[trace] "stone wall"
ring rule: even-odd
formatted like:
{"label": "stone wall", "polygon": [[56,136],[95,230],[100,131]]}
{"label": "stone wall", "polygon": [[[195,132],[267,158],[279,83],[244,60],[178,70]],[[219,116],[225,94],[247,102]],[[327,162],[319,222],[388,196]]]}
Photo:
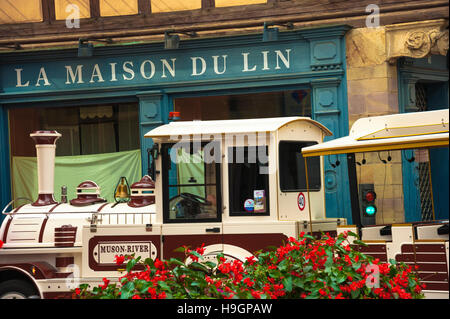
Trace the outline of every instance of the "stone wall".
{"label": "stone wall", "polygon": [[[397,70],[396,64],[387,63],[386,34],[384,26],[378,28],[362,28],[350,30],[346,36],[347,70],[349,129],[358,118],[372,116],[394,114],[399,112],[398,101]],[[358,183],[373,183],[377,194],[376,204],[378,209],[376,224],[400,223],[404,222],[403,194],[402,181],[401,155],[400,151],[389,152],[356,154],[356,160],[361,164],[363,157],[367,160],[365,165],[357,165]],[[389,154],[392,158],[390,162],[386,160]],[[380,159],[387,161],[385,165]]]}

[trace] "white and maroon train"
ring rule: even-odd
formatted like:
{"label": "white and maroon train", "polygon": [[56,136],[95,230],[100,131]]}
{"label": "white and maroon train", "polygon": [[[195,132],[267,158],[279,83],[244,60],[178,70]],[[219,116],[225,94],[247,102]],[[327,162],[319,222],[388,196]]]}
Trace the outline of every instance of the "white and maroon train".
{"label": "white and maroon train", "polygon": [[54,131],[40,131],[29,134],[36,143],[39,193],[36,200],[6,212],[10,204],[3,211],[5,217],[0,229],[0,238],[4,243],[0,253],[0,298],[62,298],[71,296],[71,289],[82,283],[98,285],[105,276],[113,280],[123,275],[123,266],[115,265],[114,256],[134,253],[145,258],[185,257],[173,250],[184,245],[195,247],[205,244],[205,256],[214,256],[220,251],[230,258],[242,260],[258,250],[280,244],[291,236],[295,237],[302,231],[336,231],[337,224],[344,225],[346,219],[326,218],[324,206],[324,178],[321,159],[315,160],[310,179],[312,191],[306,196],[304,164],[300,151],[303,146],[321,143],[324,137],[331,134],[323,125],[309,118],[289,117],[266,119],[216,121],[173,122],[157,128],[144,135],[153,139],[152,160],[154,180],[147,175],[130,186],[130,198],[128,202],[108,203],[102,198],[97,184],[92,181],[80,181],[76,198],[56,200],[54,196],[54,165],[56,142],[61,135]]}

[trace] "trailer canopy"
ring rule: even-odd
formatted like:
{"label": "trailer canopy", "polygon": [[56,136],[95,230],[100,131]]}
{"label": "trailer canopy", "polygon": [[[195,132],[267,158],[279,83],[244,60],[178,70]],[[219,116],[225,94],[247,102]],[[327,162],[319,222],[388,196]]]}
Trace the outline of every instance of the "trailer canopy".
{"label": "trailer canopy", "polygon": [[339,154],[393,150],[410,149],[443,146],[448,146],[449,142],[449,109],[443,110],[409,113],[363,118],[359,119],[354,123],[348,136],[336,139],[323,143],[303,148],[302,151],[304,157]]}
{"label": "trailer canopy", "polygon": [[273,132],[290,123],[299,121],[302,122],[307,122],[318,127],[324,132],[324,136],[333,135],[326,127],[308,117],[278,117],[276,118],[244,119],[234,120],[219,120],[197,121],[175,121],[168,124],[162,125],[152,130],[145,134],[145,138],[152,138],[173,137],[178,138],[178,136],[204,136],[218,134],[240,134],[266,132]]}

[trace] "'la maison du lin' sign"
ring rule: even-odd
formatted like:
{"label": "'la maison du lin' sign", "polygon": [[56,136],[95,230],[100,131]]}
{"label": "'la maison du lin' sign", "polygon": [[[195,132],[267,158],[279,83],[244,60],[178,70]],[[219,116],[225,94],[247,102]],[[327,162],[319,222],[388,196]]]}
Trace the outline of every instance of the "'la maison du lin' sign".
{"label": "'la maison du lin' sign", "polygon": [[150,85],[154,86],[196,81],[205,81],[212,80],[216,81],[248,77],[269,76],[309,71],[309,46],[301,41],[295,43],[265,44],[257,46],[244,47],[179,50],[168,50],[146,54],[96,57],[86,58],[65,58],[54,61],[48,60],[33,62],[16,63],[3,65],[1,71],[3,93],[13,93],[79,89],[100,87]]}

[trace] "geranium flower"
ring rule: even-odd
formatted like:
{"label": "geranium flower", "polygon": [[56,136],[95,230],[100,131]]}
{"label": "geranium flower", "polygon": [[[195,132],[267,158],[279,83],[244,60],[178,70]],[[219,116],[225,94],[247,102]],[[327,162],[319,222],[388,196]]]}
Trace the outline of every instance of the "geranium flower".
{"label": "geranium flower", "polygon": [[115,261],[117,265],[119,265],[123,264],[123,263],[125,260],[125,256],[121,255],[119,256],[117,255],[113,258],[115,258]]}

